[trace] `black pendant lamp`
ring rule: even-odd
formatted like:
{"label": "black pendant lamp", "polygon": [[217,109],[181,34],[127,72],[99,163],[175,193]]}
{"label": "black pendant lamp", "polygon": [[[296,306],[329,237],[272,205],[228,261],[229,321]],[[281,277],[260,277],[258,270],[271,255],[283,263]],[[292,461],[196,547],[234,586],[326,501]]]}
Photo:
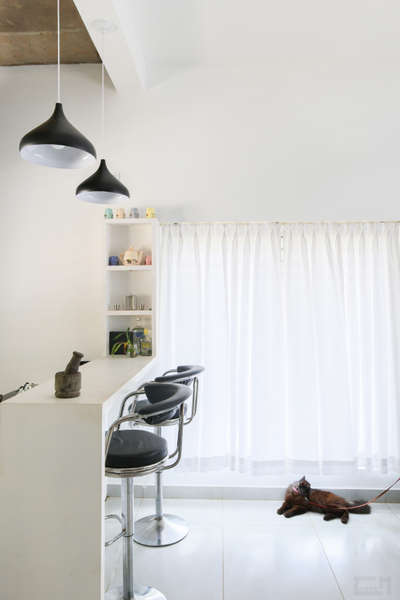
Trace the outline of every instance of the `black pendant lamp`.
{"label": "black pendant lamp", "polygon": [[[76,190],[76,194],[77,198],[83,201],[96,204],[109,204],[120,205],[127,202],[130,197],[128,189],[108,170],[105,159],[101,158],[97,171],[79,185]],[[104,63],[102,60],[101,71],[101,84],[102,120],[101,124],[102,136],[102,145],[104,149]],[[103,25],[101,31],[103,35],[110,30]],[[103,39],[103,52],[104,50],[104,37]]]}
{"label": "black pendant lamp", "polygon": [[108,170],[105,159],[101,159],[99,167],[96,172],[80,184],[76,191],[76,195],[80,200],[91,203],[102,204],[115,204],[119,205],[125,201],[130,197],[128,189]]}
{"label": "black pendant lamp", "polygon": [[96,152],[93,144],[74,127],[65,117],[60,99],[60,0],[57,0],[58,59],[57,65],[58,99],[52,116],[46,121],[25,135],[20,142],[19,149],[22,158],[36,164],[57,168],[73,169],[88,166],[96,159]]}

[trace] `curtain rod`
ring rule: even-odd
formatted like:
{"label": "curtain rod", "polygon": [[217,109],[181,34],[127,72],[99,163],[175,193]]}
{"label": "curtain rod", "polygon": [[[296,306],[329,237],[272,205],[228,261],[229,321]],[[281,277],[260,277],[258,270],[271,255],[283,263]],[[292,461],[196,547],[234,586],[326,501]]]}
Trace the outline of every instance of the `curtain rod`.
{"label": "curtain rod", "polygon": [[223,225],[227,224],[231,224],[235,225],[240,224],[246,225],[253,224],[275,224],[279,225],[304,224],[379,224],[399,224],[400,220],[389,221],[391,220],[385,221],[381,220],[377,221],[358,221],[353,221],[198,221],[194,222],[186,221],[177,221],[161,222],[160,225],[210,225],[219,224]]}

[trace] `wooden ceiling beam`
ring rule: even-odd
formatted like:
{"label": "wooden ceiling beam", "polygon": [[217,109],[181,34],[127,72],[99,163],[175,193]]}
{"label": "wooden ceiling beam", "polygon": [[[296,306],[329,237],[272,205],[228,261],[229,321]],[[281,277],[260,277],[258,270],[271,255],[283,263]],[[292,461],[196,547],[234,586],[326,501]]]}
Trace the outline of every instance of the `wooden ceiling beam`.
{"label": "wooden ceiling beam", "polygon": [[[53,64],[57,62],[57,33],[56,0],[0,0],[0,66],[36,64]],[[100,59],[95,47],[75,6],[73,0],[61,0],[61,60],[63,64],[84,63],[99,63]]]}

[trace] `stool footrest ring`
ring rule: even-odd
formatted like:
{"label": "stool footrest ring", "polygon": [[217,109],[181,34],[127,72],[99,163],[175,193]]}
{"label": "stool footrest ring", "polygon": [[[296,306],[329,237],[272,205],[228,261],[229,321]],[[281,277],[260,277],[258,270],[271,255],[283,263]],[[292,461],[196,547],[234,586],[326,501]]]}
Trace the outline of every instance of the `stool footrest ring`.
{"label": "stool footrest ring", "polygon": [[109,547],[110,546],[119,539],[124,536],[126,532],[126,528],[124,526],[122,518],[119,515],[115,514],[110,514],[105,516],[105,520],[113,519],[118,521],[120,523],[121,527],[121,531],[115,536],[109,540],[105,542],[105,547]]}

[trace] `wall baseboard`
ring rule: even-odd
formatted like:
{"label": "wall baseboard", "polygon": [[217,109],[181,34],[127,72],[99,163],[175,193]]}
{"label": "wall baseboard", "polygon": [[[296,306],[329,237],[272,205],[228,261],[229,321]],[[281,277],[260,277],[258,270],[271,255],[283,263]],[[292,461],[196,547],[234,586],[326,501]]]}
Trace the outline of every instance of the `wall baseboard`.
{"label": "wall baseboard", "polygon": [[[286,488],[280,487],[230,486],[183,485],[166,485],[163,489],[165,498],[190,499],[202,499],[251,500],[280,500],[283,498]],[[342,488],[331,490],[339,495],[351,500],[367,500],[376,496],[382,490],[372,489],[357,489]],[[154,486],[150,485],[135,485],[135,493],[137,497],[144,498],[154,498]],[[400,490],[391,490],[378,501],[383,502],[400,503]],[[107,496],[118,497],[121,495],[120,490],[120,484],[111,483],[107,487]]]}

